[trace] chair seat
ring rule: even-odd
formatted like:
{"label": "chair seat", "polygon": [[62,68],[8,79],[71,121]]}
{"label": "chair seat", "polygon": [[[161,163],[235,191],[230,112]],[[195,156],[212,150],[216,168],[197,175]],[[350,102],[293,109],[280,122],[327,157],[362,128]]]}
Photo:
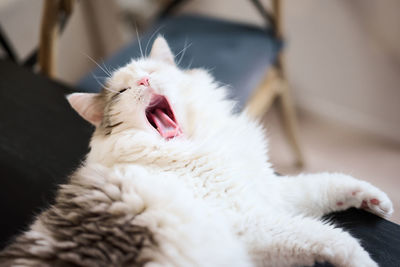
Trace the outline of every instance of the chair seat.
{"label": "chair seat", "polygon": [[[274,37],[272,30],[266,30],[255,26],[236,23],[213,18],[189,15],[170,17],[157,22],[141,39],[143,53],[149,53],[152,40],[156,37],[158,33],[163,35],[167,40],[172,50],[176,55],[176,60],[182,68],[195,67],[203,67],[209,69],[219,82],[229,85],[229,97],[238,101],[237,110],[242,110],[251,93],[260,82],[269,67],[275,60],[282,46],[282,42]],[[105,65],[114,69],[127,64],[132,58],[140,57],[140,49],[136,39],[105,61]],[[98,67],[81,80],[78,87],[85,91],[94,92],[99,91],[100,87],[94,76],[106,76],[103,71]],[[182,49],[189,45],[183,56]]]}

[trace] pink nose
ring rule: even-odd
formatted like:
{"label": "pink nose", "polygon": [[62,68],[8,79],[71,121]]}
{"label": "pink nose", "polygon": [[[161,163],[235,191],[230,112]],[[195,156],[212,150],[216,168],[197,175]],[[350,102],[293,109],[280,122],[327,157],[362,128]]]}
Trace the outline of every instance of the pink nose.
{"label": "pink nose", "polygon": [[138,85],[150,86],[149,85],[149,79],[148,77],[144,77],[138,81]]}

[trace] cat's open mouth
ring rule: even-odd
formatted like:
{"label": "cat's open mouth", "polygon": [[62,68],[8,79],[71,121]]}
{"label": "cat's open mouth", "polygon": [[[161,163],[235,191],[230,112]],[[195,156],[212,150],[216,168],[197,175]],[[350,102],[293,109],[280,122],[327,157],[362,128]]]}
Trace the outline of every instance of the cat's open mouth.
{"label": "cat's open mouth", "polygon": [[153,94],[149,105],[146,109],[146,116],[149,122],[159,133],[164,139],[170,139],[182,135],[182,131],[177,121],[173,110],[167,98],[163,95]]}

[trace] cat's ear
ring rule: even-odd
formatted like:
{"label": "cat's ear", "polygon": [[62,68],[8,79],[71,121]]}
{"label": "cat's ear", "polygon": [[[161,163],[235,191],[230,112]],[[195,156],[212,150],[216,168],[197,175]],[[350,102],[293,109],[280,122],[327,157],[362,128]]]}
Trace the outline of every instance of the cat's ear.
{"label": "cat's ear", "polygon": [[94,93],[73,93],[66,96],[67,100],[75,111],[86,120],[95,126],[99,126],[103,118],[104,108],[98,94]]}
{"label": "cat's ear", "polygon": [[150,54],[150,58],[157,59],[173,65],[175,64],[174,60],[174,56],[171,51],[166,40],[163,37],[159,36],[155,39]]}

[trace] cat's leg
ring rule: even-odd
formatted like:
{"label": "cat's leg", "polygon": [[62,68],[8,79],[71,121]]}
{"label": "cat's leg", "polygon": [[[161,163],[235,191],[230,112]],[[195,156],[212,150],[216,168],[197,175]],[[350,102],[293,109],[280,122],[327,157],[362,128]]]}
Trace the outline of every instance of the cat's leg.
{"label": "cat's leg", "polygon": [[329,262],[335,266],[358,267],[369,267],[378,266],[370,257],[368,253],[361,247],[357,240],[342,230],[333,226],[309,217],[296,216],[296,217],[274,215],[266,221],[257,224],[257,229],[253,233],[249,233],[249,237],[246,241],[249,247],[250,254],[258,266],[311,266],[318,262]]}
{"label": "cat's leg", "polygon": [[286,207],[291,211],[295,213],[299,213],[319,217],[330,212],[345,210],[351,207],[362,208],[382,217],[389,217],[393,211],[393,207],[391,202],[387,195],[379,189],[367,182],[359,180],[347,175],[336,173],[322,173],[318,174],[302,175],[294,177],[286,177],[278,178],[279,190]]}

